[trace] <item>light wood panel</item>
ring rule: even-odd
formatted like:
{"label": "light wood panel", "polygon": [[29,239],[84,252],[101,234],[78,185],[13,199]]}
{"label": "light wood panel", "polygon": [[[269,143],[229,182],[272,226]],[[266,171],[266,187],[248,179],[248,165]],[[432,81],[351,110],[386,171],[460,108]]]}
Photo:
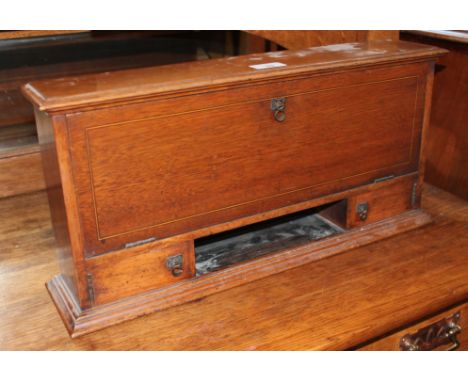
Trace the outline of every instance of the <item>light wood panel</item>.
{"label": "light wood panel", "polygon": [[41,158],[38,145],[35,145],[30,148],[27,148],[17,155],[14,151],[11,155],[0,158],[0,198],[6,197],[19,194],[37,191],[45,188],[45,183],[42,169]]}
{"label": "light wood panel", "polygon": [[264,38],[282,46],[287,49],[302,49],[310,47],[346,43],[354,42],[375,41],[383,40],[392,41],[397,41],[399,37],[399,31],[395,30],[247,30],[248,33]]}
{"label": "light wood panel", "polygon": [[41,37],[52,36],[72,34],[87,32],[89,32],[85,30],[12,30],[8,31],[4,31],[0,32],[0,39],[13,39],[22,38]]}

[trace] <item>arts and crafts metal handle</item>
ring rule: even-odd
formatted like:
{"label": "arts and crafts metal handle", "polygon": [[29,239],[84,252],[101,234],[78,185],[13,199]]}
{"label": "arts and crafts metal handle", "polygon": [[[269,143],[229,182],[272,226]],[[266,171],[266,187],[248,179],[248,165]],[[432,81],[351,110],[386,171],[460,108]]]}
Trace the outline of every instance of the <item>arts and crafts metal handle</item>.
{"label": "arts and crafts metal handle", "polygon": [[168,257],[166,260],[166,268],[171,272],[174,277],[177,277],[183,274],[184,271],[183,266],[183,255],[181,254],[176,254],[176,255]]}
{"label": "arts and crafts metal handle", "polygon": [[369,210],[369,206],[368,202],[362,202],[364,203],[359,203],[356,208],[356,212],[358,217],[360,221],[366,221],[368,217]]}
{"label": "arts and crafts metal handle", "polygon": [[271,100],[271,111],[272,109],[274,115],[274,119],[278,122],[284,122],[286,118],[286,114],[285,110],[286,104],[286,100],[285,96],[280,98],[275,98]]}
{"label": "arts and crafts metal handle", "polygon": [[457,336],[462,330],[459,323],[460,319],[460,312],[456,312],[453,316],[441,320],[421,329],[414,333],[405,335],[400,341],[400,349],[407,351],[423,351],[432,350],[444,345],[449,345],[449,347],[445,349],[449,351],[455,350],[461,345],[457,337]]}

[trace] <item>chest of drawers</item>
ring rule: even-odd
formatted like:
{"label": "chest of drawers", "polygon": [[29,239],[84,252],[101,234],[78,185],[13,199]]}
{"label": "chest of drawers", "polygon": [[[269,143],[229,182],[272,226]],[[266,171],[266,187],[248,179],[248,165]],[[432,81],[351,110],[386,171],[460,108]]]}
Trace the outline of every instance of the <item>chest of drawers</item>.
{"label": "chest of drawers", "polygon": [[335,45],[298,51],[287,51],[41,81],[25,85],[23,92],[34,105],[62,274],[48,283],[48,289],[73,337],[127,319],[185,302],[401,232],[428,222],[430,218],[419,209],[424,128],[428,120],[434,62],[444,50],[411,43],[378,42]]}

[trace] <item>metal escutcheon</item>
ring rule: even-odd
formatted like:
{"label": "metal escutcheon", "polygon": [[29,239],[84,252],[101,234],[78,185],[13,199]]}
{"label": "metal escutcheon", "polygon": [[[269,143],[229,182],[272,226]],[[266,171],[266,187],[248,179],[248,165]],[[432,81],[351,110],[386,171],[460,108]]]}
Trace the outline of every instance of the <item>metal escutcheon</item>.
{"label": "metal escutcheon", "polygon": [[174,277],[177,277],[183,274],[183,255],[181,254],[176,254],[178,255],[171,256],[166,259],[166,268],[171,272]]}
{"label": "metal escutcheon", "polygon": [[282,122],[285,121],[286,117],[285,106],[286,108],[286,100],[285,96],[280,98],[275,98],[271,100],[271,111],[272,109],[274,115],[274,119],[278,122]]}
{"label": "metal escutcheon", "polygon": [[369,204],[366,202],[365,202],[357,205],[356,211],[359,219],[361,221],[366,221],[368,216],[369,208]]}

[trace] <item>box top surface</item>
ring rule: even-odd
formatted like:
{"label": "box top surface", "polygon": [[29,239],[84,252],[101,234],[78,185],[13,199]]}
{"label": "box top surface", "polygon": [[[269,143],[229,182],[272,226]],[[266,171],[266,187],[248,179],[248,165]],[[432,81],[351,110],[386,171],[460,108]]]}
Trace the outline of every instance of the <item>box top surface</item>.
{"label": "box top surface", "polygon": [[22,88],[24,95],[42,111],[58,112],[110,105],[132,100],[141,100],[156,96],[189,94],[195,92],[211,91],[233,84],[255,83],[267,79],[284,78],[307,74],[325,73],[334,70],[386,64],[396,62],[407,62],[434,59],[447,51],[436,47],[401,41],[395,42],[380,41],[364,43],[351,43],[316,47],[300,50],[290,50],[256,54],[143,68],[34,81],[27,84]]}

